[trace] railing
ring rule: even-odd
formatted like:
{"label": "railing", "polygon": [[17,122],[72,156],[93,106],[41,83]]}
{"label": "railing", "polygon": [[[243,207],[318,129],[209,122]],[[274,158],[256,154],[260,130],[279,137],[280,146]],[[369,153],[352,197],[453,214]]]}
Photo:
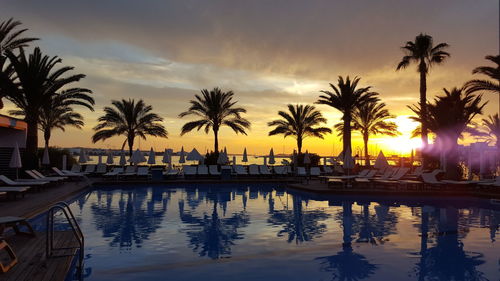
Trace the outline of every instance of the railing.
{"label": "railing", "polygon": [[63,213],[67,221],[68,222],[75,237],[78,241],[79,247],[78,256],[79,258],[78,263],[77,274],[79,279],[81,280],[83,275],[84,249],[84,237],[82,232],[68,204],[62,201],[57,203],[50,207],[47,213],[46,243],[46,258],[55,257],[60,257],[66,255],[55,255],[53,251],[68,249],[74,249],[77,247],[54,247],[54,219],[55,215],[59,210]]}

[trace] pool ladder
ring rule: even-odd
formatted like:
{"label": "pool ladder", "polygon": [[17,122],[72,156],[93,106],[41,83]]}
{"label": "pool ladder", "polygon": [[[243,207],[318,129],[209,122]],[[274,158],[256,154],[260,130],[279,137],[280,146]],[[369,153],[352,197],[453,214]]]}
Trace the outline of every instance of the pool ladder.
{"label": "pool ladder", "polygon": [[[61,201],[51,206],[47,212],[46,242],[46,258],[55,257],[60,257],[68,255],[55,255],[53,251],[61,250],[74,249],[78,249],[78,254],[77,277],[81,281],[83,278],[84,247],[84,236],[75,217],[69,206],[66,202]],[[77,239],[78,243],[78,247],[54,247],[54,223],[55,215],[58,211],[62,212],[71,228],[73,235]]]}

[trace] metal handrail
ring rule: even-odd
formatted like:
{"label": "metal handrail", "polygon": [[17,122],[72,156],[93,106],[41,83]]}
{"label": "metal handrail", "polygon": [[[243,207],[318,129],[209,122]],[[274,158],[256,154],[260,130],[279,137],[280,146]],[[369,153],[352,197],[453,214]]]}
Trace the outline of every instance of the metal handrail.
{"label": "metal handrail", "polygon": [[69,206],[66,202],[61,201],[51,206],[47,212],[46,244],[46,257],[48,258],[54,256],[53,253],[54,250],[66,249],[68,248],[54,248],[54,216],[57,211],[61,211],[64,215],[70,226],[75,237],[78,241],[79,245],[79,251],[78,274],[80,279],[82,278],[83,274],[84,248],[84,237],[83,233],[80,228]]}

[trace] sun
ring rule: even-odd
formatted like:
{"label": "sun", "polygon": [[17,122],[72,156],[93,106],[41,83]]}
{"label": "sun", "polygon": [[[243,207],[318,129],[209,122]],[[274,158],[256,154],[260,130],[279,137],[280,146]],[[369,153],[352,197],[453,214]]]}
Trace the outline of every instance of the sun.
{"label": "sun", "polygon": [[411,120],[409,115],[400,115],[393,119],[387,120],[395,122],[398,126],[398,130],[402,134],[396,137],[391,137],[387,136],[380,138],[378,142],[380,147],[385,151],[392,154],[403,155],[409,155],[411,151],[421,147],[422,143],[420,138],[411,138],[412,131],[418,127],[419,123]]}

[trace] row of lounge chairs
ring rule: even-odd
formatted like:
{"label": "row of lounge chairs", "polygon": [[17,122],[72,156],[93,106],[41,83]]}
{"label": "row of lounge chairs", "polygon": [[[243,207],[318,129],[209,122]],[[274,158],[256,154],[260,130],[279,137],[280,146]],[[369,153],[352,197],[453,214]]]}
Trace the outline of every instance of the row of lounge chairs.
{"label": "row of lounge chairs", "polygon": [[360,174],[339,176],[321,176],[320,178],[328,183],[329,188],[338,186],[345,187],[356,185],[363,187],[385,187],[398,188],[403,187],[407,188],[415,187],[420,188],[431,187],[466,186],[475,185],[485,187],[500,187],[500,176],[493,180],[471,181],[438,180],[437,175],[443,171],[437,169],[431,172],[424,173],[420,167],[412,173],[409,173],[409,168],[402,167],[400,168],[394,168],[390,167],[382,171],[374,170],[364,170],[359,173]]}

